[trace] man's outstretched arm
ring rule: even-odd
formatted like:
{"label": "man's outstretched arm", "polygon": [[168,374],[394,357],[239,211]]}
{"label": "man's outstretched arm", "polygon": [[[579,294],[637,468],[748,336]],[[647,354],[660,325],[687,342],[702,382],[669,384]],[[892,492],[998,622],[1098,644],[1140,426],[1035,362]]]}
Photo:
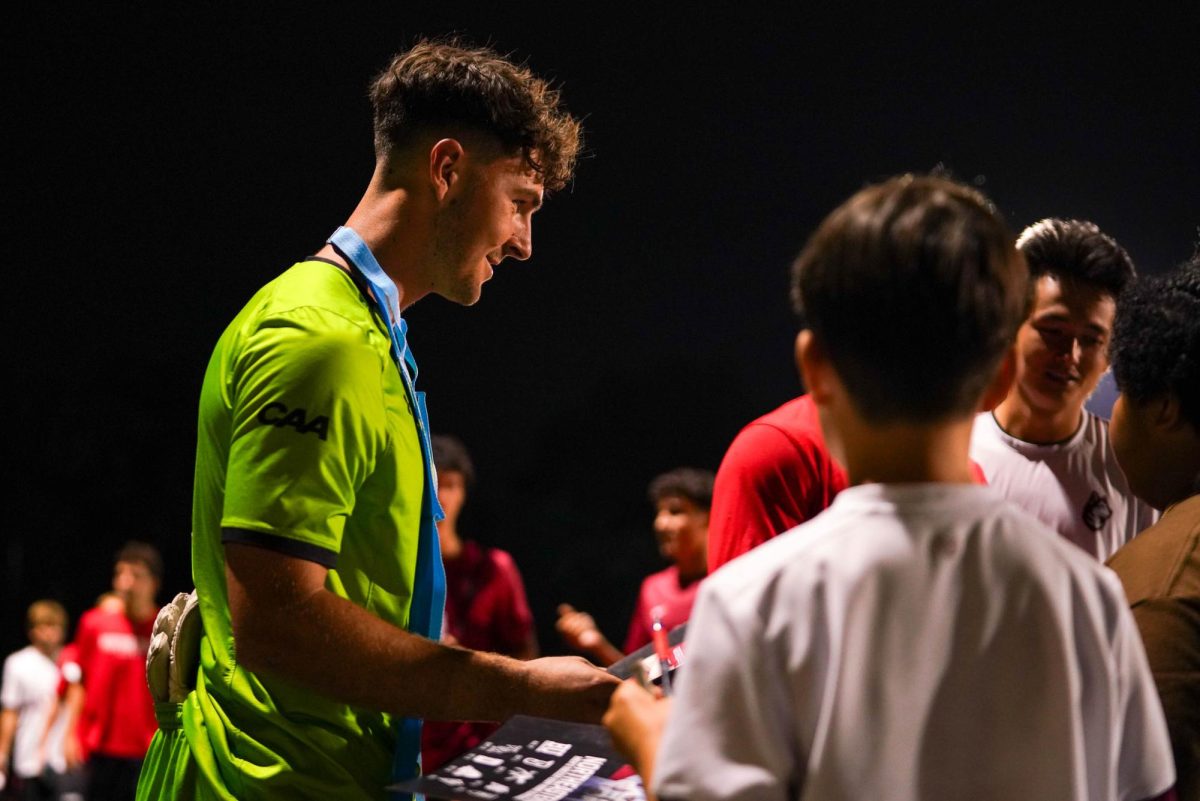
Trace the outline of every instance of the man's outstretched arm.
{"label": "man's outstretched arm", "polygon": [[501,721],[516,713],[598,723],[618,682],[615,678],[578,657],[550,657],[525,662],[507,657],[446,646],[399,629],[325,589],[326,568],[314,562],[252,545],[228,541],[225,546],[229,607],[239,663],[251,671],[290,679],[328,697],[358,706],[432,719]]}

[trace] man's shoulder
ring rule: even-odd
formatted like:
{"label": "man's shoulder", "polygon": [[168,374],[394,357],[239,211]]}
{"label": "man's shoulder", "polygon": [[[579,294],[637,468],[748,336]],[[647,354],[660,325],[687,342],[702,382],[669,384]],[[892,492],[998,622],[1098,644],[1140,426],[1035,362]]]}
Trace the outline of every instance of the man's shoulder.
{"label": "man's shoulder", "polygon": [[295,326],[310,334],[361,334],[375,331],[376,327],[371,309],[357,287],[346,273],[329,264],[313,261],[302,261],[295,264],[261,288],[247,303],[235,318],[231,328],[243,333],[271,330],[281,326]]}
{"label": "man's shoulder", "polygon": [[774,463],[782,460],[793,460],[798,449],[827,458],[827,453],[816,407],[810,396],[804,395],[790,401],[745,425],[738,433],[725,454],[727,460],[742,463]]}
{"label": "man's shoulder", "polygon": [[909,487],[865,485],[841,493],[830,508],[811,520],[785,532],[726,565],[707,580],[715,592],[737,595],[776,576],[789,583],[850,580],[878,569],[884,563],[908,557],[913,539],[953,531],[968,537],[984,536],[984,548],[995,556],[1032,565],[1042,561],[1077,575],[1102,576],[1109,573],[1098,562],[1057,535],[1053,530],[1008,502],[994,489],[979,485]]}
{"label": "man's shoulder", "polygon": [[[1200,583],[1200,495],[1196,495],[1168,509],[1161,519],[1117,550],[1107,563],[1120,578],[1125,586],[1131,603],[1152,598],[1180,594],[1194,595]],[[1188,588],[1182,594],[1178,590],[1184,586]]]}
{"label": "man's shoulder", "polygon": [[19,670],[27,664],[37,651],[31,644],[7,655],[4,659],[4,670],[7,672],[11,670]]}
{"label": "man's shoulder", "polygon": [[757,426],[767,426],[775,428],[786,434],[801,437],[811,437],[814,433],[820,437],[820,426],[817,408],[811,397],[806,394],[792,399],[748,423],[742,430],[745,431]]}

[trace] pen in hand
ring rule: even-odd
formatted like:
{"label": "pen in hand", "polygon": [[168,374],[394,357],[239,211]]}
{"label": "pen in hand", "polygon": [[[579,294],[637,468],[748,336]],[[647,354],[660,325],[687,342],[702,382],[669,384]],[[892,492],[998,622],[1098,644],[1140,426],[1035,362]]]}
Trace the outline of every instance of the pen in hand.
{"label": "pen in hand", "polygon": [[652,621],[652,638],[656,654],[661,670],[661,689],[664,696],[672,696],[672,691],[670,672],[671,662],[669,645],[667,633],[661,621],[660,609],[656,607],[651,611]]}

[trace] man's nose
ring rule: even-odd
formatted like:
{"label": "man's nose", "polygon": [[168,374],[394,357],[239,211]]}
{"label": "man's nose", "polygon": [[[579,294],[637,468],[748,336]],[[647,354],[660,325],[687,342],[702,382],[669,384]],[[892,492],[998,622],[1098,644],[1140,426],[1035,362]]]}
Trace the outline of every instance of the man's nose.
{"label": "man's nose", "polygon": [[504,254],[519,261],[528,260],[532,254],[532,246],[531,223],[527,222],[517,228],[512,237],[504,244]]}

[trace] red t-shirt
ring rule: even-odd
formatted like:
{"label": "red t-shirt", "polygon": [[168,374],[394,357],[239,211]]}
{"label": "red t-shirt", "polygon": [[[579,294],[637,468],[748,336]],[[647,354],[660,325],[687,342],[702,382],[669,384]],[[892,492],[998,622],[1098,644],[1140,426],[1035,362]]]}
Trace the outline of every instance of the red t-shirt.
{"label": "red t-shirt", "polygon": [[112,757],[140,759],[145,755],[157,726],[145,672],[145,663],[154,617],[141,622],[133,622],[123,614],[116,614],[93,608],[81,617],[75,641],[86,699],[78,724],[78,736],[86,752]]}
{"label": "red t-shirt", "polygon": [[[511,556],[503,550],[482,547],[471,541],[464,541],[459,558],[445,563],[447,590],[444,617],[445,630],[462,646],[477,650],[513,655],[520,653],[533,638],[533,621],[520,574]],[[431,722],[424,723],[422,741],[423,771],[428,772],[486,739],[497,727],[491,723],[468,722]]]}
{"label": "red t-shirt", "polygon": [[[794,399],[750,423],[739,432],[726,452],[715,478],[708,538],[708,566],[710,574],[722,565],[772,538],[814,517],[830,505],[837,494],[848,485],[848,474],[828,453],[816,406],[810,396],[804,395]],[[987,484],[981,468],[972,460],[971,470],[977,484]]]}
{"label": "red t-shirt", "polygon": [[839,491],[848,485],[847,473],[828,453],[819,422],[817,408],[809,396],[805,395],[788,402],[745,426],[733,440],[717,472],[713,493],[708,540],[708,560],[709,572],[777,535],[815,516],[829,505]]}
{"label": "red t-shirt", "polygon": [[681,585],[678,567],[674,565],[645,578],[641,586],[636,606],[632,616],[624,648],[626,655],[651,642],[653,634],[653,622],[652,611],[658,606],[664,630],[668,631],[687,621],[696,597],[701,581],[693,581],[685,586]]}

